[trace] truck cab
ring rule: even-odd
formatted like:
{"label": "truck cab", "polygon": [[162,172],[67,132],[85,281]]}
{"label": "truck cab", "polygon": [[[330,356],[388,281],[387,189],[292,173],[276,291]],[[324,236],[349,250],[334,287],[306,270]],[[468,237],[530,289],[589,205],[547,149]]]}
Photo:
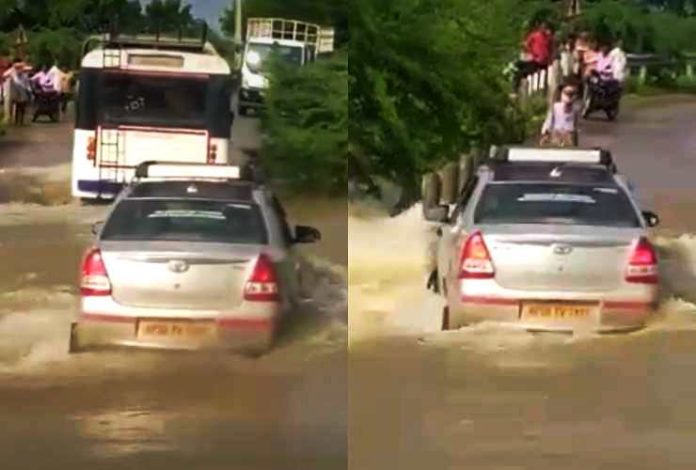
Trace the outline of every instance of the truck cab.
{"label": "truck cab", "polygon": [[247,34],[243,57],[241,72],[242,81],[239,93],[238,108],[240,114],[245,115],[249,109],[259,110],[263,107],[265,90],[269,87],[267,67],[271,56],[275,56],[289,64],[300,67],[312,62],[316,59],[319,54],[333,51],[333,44],[334,30],[330,28],[323,28],[317,25],[294,20],[255,18],[250,18],[247,25]]}

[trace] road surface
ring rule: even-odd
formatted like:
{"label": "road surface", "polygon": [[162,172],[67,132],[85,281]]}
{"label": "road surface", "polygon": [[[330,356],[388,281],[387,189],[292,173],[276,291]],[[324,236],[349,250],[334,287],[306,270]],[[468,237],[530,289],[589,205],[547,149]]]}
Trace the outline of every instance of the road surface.
{"label": "road surface", "polygon": [[[306,254],[312,260],[306,271],[314,286],[314,300],[306,305],[277,349],[258,361],[227,355],[211,355],[126,352],[68,356],[67,349],[69,325],[76,308],[75,286],[81,254],[91,241],[90,225],[104,217],[105,206],[83,207],[70,201],[68,185],[70,166],[70,124],[36,125],[0,140],[0,297],[0,469],[86,469],[210,470],[345,469],[347,464],[346,295],[346,202],[290,200],[288,209],[294,222],[317,225],[324,232],[325,240]],[[235,127],[235,139],[240,148],[258,147],[259,133],[256,120],[240,118]]]}
{"label": "road surface", "polygon": [[350,416],[349,425],[351,468],[363,470],[399,469],[554,470],[655,469],[686,470],[696,468],[696,408],[693,403],[696,392],[696,262],[696,181],[696,135],[693,131],[696,109],[695,99],[659,99],[632,104],[617,123],[591,122],[584,124],[585,144],[611,147],[622,171],[634,181],[646,209],[653,209],[662,216],[663,226],[657,234],[665,280],[660,316],[648,329],[635,334],[605,337],[542,335],[510,331],[495,325],[479,325],[452,332],[438,332],[441,301],[425,292],[424,266],[428,232],[417,208],[394,219],[351,216],[349,222]]}

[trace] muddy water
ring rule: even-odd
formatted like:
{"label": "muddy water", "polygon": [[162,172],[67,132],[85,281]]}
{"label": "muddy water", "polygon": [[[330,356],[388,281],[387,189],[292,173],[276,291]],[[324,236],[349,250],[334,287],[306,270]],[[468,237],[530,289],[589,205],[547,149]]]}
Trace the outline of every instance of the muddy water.
{"label": "muddy water", "polygon": [[598,337],[591,334],[573,336],[535,335],[487,323],[452,332],[438,332],[441,300],[425,292],[425,259],[432,228],[421,221],[418,207],[394,219],[352,216],[349,220],[350,440],[351,467],[362,469],[531,469],[690,469],[696,467],[696,449],[692,444],[696,426],[693,398],[696,387],[696,288],[696,250],[694,206],[696,163],[691,154],[696,142],[691,126],[696,116],[696,105],[672,99],[666,106],[658,101],[630,109],[616,125],[599,122],[585,123],[586,144],[611,146],[621,168],[636,184],[645,206],[659,211],[665,225],[655,234],[661,251],[664,291],[660,314],[648,328],[636,334]]}
{"label": "muddy water", "polygon": [[106,208],[65,205],[50,207],[21,204],[0,204],[0,422],[0,469],[106,469],[115,468],[228,470],[322,469],[345,469],[347,464],[346,249],[333,239],[340,233],[346,239],[345,201],[289,201],[288,207],[291,223],[314,225],[326,235],[322,243],[304,250],[308,258],[305,269],[313,294],[274,351],[256,361],[229,355],[138,352],[94,353],[72,356],[67,355],[68,327],[76,309],[75,283],[80,256],[91,240],[90,224],[103,219]]}

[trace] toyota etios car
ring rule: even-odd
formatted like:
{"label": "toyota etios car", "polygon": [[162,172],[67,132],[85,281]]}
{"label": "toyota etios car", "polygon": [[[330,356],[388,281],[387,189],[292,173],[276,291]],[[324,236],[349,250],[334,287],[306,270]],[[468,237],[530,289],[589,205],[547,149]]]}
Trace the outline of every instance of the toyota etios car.
{"label": "toyota etios car", "polygon": [[315,228],[300,226],[291,231],[280,203],[266,187],[241,177],[239,167],[219,165],[162,163],[145,163],[138,168],[136,181],[118,197],[104,225],[95,227],[96,243],[85,255],[82,265],[80,284],[81,301],[79,315],[71,333],[71,351],[77,351],[102,346],[127,346],[180,349],[223,347],[258,353],[271,347],[281,321],[292,309],[298,297],[298,261],[294,245],[319,241],[320,235]]}
{"label": "toyota etios car", "polygon": [[472,322],[483,321],[509,322],[529,330],[572,331],[579,328],[600,331],[630,330],[642,327],[655,309],[658,298],[658,261],[656,251],[648,238],[648,228],[658,225],[657,215],[647,212],[641,213],[624,177],[618,174],[609,152],[601,150],[518,148],[502,148],[465,183],[454,207],[436,205],[425,210],[427,220],[440,222],[436,268],[431,277],[430,286],[446,298],[442,321],[443,329],[457,328]]}

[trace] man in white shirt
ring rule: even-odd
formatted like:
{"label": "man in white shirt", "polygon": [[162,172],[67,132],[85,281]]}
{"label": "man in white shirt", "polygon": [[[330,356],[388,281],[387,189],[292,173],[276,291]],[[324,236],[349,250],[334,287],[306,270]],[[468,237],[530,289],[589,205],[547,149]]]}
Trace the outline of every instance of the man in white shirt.
{"label": "man in white shirt", "polygon": [[614,48],[609,53],[609,59],[611,60],[613,75],[614,79],[623,85],[627,74],[627,58],[625,53],[622,49],[622,42],[620,39],[615,42]]}

